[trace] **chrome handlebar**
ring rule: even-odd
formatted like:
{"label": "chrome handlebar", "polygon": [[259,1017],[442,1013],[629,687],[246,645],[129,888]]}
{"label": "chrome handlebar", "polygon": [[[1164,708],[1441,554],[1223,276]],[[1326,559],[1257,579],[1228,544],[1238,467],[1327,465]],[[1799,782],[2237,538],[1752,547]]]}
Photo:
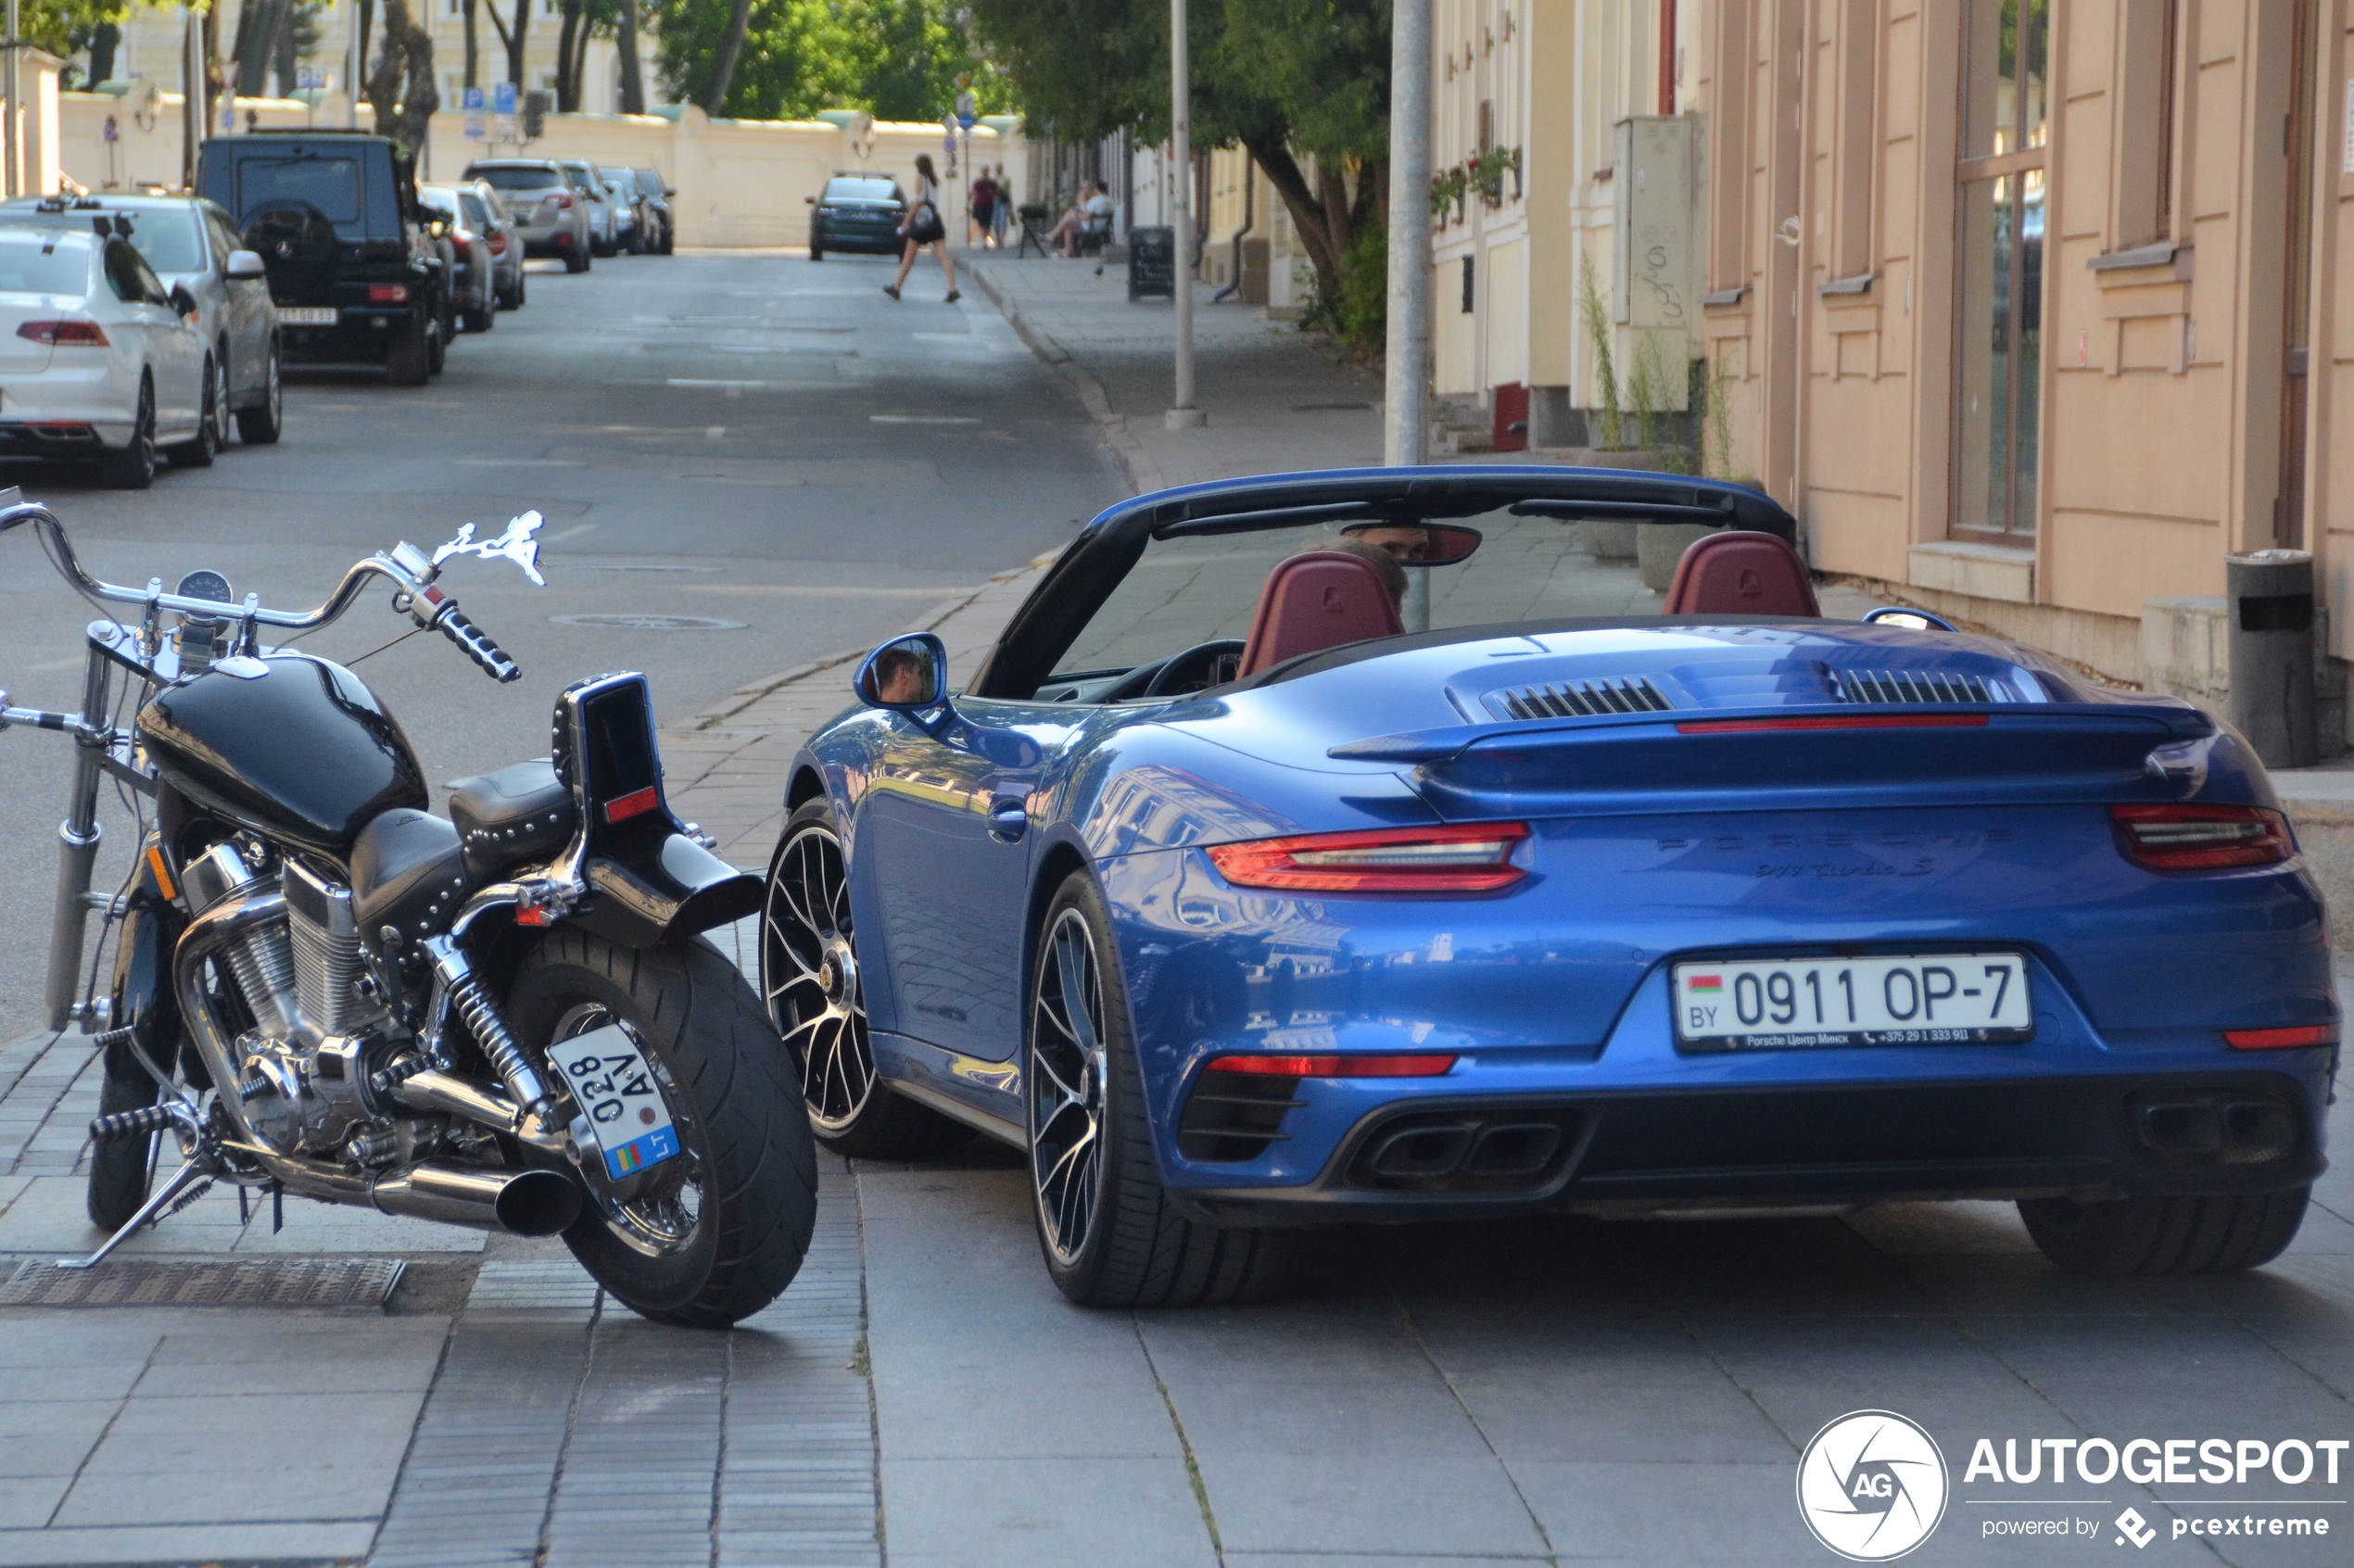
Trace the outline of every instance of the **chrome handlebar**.
{"label": "chrome handlebar", "polygon": [[373,577],[384,577],[397,588],[396,608],[406,611],[421,629],[438,629],[492,677],[505,684],[520,677],[522,671],[513,659],[460,612],[455,600],[433,586],[439,564],[405,542],[387,552],[381,551],[352,565],[325,601],[311,611],[300,613],[265,609],[250,592],[242,605],[163,592],[158,578],[143,589],[104,582],[83,566],[60,520],[42,503],[23,501],[19,488],[0,489],[0,537],[24,524],[42,530],[55,563],[70,583],[93,598],[144,607],[151,620],[161,610],[208,621],[235,620],[242,625],[241,651],[253,651],[253,627],[263,626],[292,631],[313,629],[335,620],[349,608]]}

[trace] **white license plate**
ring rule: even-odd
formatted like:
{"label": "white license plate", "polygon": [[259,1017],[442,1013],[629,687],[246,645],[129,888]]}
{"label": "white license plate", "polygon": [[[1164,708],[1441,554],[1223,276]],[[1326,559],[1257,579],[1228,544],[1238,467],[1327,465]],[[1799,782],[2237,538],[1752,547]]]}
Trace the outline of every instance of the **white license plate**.
{"label": "white license plate", "polygon": [[549,1055],[573,1094],[581,1113],[571,1128],[585,1158],[601,1157],[608,1178],[618,1181],[672,1158],[680,1151],[672,1119],[637,1043],[618,1025],[608,1025],[550,1046]]}
{"label": "white license plate", "polygon": [[339,321],[339,311],[335,308],[291,308],[280,307],[276,312],[281,324],[335,326]]}
{"label": "white license plate", "polygon": [[2017,1043],[2032,1039],[2034,1019],[2024,956],[2013,952],[1680,962],[1671,971],[1677,1044],[1687,1052],[1945,1043]]}

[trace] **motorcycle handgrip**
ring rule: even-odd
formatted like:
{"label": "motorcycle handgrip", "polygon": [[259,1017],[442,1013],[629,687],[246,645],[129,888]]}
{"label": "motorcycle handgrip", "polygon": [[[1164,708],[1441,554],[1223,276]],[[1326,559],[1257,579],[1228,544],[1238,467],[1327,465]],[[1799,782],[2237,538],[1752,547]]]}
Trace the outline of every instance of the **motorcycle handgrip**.
{"label": "motorcycle handgrip", "polygon": [[448,606],[438,619],[439,629],[487,674],[501,683],[510,683],[521,677],[521,667],[487,635],[474,625],[455,604]]}

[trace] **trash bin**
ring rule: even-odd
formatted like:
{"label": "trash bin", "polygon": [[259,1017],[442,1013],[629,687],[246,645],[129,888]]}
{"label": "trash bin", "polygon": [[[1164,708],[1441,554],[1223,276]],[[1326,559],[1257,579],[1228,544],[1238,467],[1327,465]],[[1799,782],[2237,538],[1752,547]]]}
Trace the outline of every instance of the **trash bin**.
{"label": "trash bin", "polygon": [[1129,235],[1128,294],[1129,300],[1156,297],[1174,299],[1176,288],[1176,249],[1173,228],[1166,226],[1134,227]]}
{"label": "trash bin", "polygon": [[2227,602],[2229,620],[2229,717],[2268,766],[2309,766],[2319,761],[2313,651],[2313,556],[2308,551],[2274,549],[2227,556]]}

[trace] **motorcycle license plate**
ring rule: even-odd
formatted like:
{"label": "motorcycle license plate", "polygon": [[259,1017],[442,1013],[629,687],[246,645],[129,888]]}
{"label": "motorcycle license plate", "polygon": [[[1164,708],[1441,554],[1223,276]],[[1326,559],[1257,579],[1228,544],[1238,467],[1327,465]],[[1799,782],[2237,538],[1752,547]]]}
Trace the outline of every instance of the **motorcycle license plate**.
{"label": "motorcycle license plate", "polygon": [[1677,1044],[1688,1053],[1917,1044],[2019,1043],[2032,1039],[2034,1019],[2023,955],[2000,951],[1960,954],[1717,961],[1677,964],[1671,975]]}
{"label": "motorcycle license plate", "polygon": [[312,326],[332,326],[337,324],[340,313],[334,308],[292,308],[281,307],[276,313],[281,324]]}
{"label": "motorcycle license plate", "polygon": [[678,1155],[679,1145],[672,1119],[642,1053],[625,1030],[617,1025],[608,1025],[549,1046],[549,1056],[573,1094],[581,1113],[572,1129],[585,1157],[601,1157],[608,1178],[617,1181],[639,1173]]}

